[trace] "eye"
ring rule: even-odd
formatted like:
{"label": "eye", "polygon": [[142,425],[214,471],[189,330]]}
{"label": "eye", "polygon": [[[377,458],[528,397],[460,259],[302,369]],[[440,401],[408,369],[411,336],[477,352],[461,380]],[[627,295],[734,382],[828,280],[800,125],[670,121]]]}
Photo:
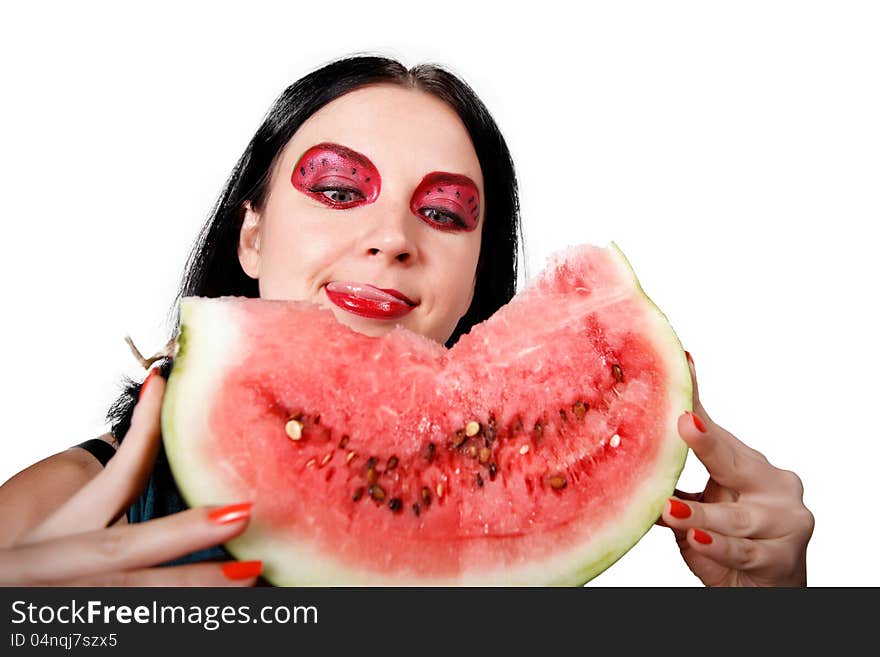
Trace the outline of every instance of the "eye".
{"label": "eye", "polygon": [[328,200],[337,204],[346,204],[365,199],[364,195],[357,190],[348,188],[334,187],[329,187],[325,188],[313,188],[308,191],[321,195]]}
{"label": "eye", "polygon": [[462,228],[467,228],[466,224],[456,215],[433,208],[424,208],[418,211],[423,216],[435,223],[444,226],[456,226]]}

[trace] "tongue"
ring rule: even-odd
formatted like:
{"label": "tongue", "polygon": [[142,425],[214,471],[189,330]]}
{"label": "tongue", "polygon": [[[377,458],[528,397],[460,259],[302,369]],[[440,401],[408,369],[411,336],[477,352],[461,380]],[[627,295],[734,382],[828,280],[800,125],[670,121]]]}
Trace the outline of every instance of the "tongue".
{"label": "tongue", "polygon": [[327,284],[328,291],[339,293],[354,295],[364,299],[379,301],[391,302],[403,305],[409,305],[402,300],[392,295],[372,286],[360,283],[340,282],[341,281],[333,282]]}

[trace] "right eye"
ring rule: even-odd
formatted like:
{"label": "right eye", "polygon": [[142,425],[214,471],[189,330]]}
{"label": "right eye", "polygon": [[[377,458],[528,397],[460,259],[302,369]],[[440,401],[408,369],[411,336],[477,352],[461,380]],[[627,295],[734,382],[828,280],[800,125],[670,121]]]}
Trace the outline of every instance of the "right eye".
{"label": "right eye", "polygon": [[324,188],[322,189],[311,189],[312,192],[320,194],[330,201],[337,204],[348,204],[366,198],[358,191],[353,189],[343,188]]}

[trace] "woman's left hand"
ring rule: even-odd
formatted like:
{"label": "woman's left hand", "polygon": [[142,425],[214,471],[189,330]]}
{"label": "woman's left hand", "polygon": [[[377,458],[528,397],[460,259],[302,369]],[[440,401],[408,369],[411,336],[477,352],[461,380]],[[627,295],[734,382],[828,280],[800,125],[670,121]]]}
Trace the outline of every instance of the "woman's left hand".
{"label": "woman's left hand", "polygon": [[685,413],[678,418],[678,432],[707,469],[710,477],[702,493],[677,493],[667,503],[658,524],[670,527],[673,531],[683,558],[693,573],[707,586],[806,586],[806,549],[814,528],[814,516],[803,504],[803,484],[795,473],[774,467],[762,454],[747,446],[730,433],[712,421],[699,401],[694,365],[688,354],[693,384],[694,413]]}

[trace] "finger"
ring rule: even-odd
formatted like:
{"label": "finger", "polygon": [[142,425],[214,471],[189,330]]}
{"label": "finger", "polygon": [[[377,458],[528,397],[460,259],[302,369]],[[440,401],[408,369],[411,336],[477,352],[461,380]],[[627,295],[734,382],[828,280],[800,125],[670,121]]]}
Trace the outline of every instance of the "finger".
{"label": "finger", "polygon": [[764,486],[772,468],[767,461],[717,424],[705,422],[700,416],[690,412],[684,412],[678,419],[678,433],[698,458],[706,467],[713,479],[723,486],[739,491],[758,490]]}
{"label": "finger", "polygon": [[758,505],[741,502],[725,502],[701,503],[694,501],[683,501],[677,498],[671,498],[665,506],[661,518],[672,528],[684,531],[694,527],[719,533],[727,536],[743,538],[774,538],[780,535],[778,523],[766,509]]}
{"label": "finger", "polygon": [[674,496],[680,499],[696,501],[702,501],[705,492],[693,493],[685,492],[680,490],[676,488],[674,491]]}
{"label": "finger", "polygon": [[169,587],[232,587],[253,586],[262,570],[262,562],[258,561],[243,562],[232,561],[221,563],[204,563],[167,567],[159,567],[99,574],[70,580],[56,584],[62,586],[79,586],[150,587],[154,586]]}
{"label": "finger", "polygon": [[716,532],[699,528],[690,528],[687,533],[688,544],[697,552],[724,566],[736,570],[753,570],[765,566],[768,560],[766,552],[766,546],[760,541],[744,538],[727,536]]}
{"label": "finger", "polygon": [[143,489],[153,468],[160,441],[160,411],[165,388],[165,380],[158,373],[157,367],[152,370],[144,386],[142,395],[135,408],[130,428],[117,452],[102,472],[91,480],[69,500],[44,521],[21,539],[22,544],[33,543],[71,534],[90,531],[105,527],[125,509],[131,505]]}
{"label": "finger", "polygon": [[12,548],[0,552],[0,579],[12,585],[22,585],[32,583],[48,583],[98,575],[104,573],[150,567],[198,550],[224,543],[242,532],[248,524],[250,503],[224,507],[192,509],[143,523],[117,526]]}

